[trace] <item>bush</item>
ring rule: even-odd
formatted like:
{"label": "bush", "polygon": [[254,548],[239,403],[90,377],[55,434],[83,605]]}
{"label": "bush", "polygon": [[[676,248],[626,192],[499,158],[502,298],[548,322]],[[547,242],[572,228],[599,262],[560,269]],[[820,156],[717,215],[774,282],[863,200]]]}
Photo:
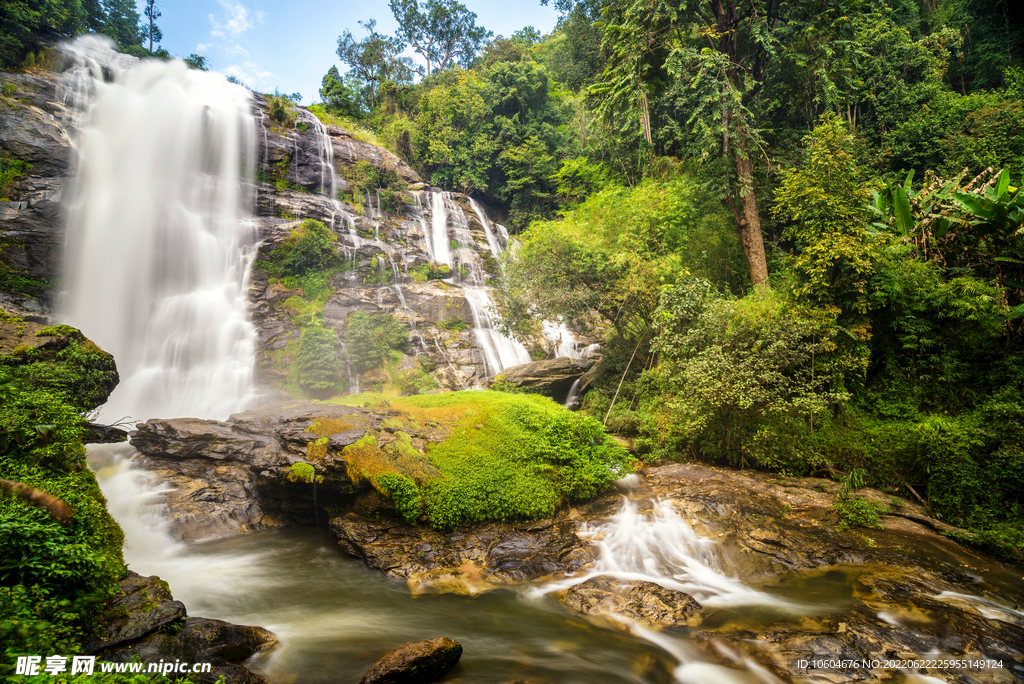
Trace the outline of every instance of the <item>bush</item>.
{"label": "bush", "polygon": [[299,385],[317,396],[328,396],[334,392],[340,379],[341,363],[339,356],[340,348],[338,337],[333,329],[314,326],[303,329],[296,360],[297,376]]}
{"label": "bush", "polygon": [[685,282],[665,292],[659,317],[659,336],[654,347],[663,359],[656,372],[666,394],[664,407],[671,414],[669,435],[679,446],[704,459],[742,466],[773,467],[799,471],[807,469],[794,442],[848,397],[844,377],[856,368],[857,358],[836,345],[835,312],[798,308],[774,291],[758,290],[743,299],[719,298],[707,284]]}
{"label": "bush", "polygon": [[289,242],[294,241],[281,262],[282,275],[305,276],[313,272],[320,272],[338,265],[338,256],[334,245],[337,241],[337,236],[321,222],[310,219],[303,222],[289,238]]}

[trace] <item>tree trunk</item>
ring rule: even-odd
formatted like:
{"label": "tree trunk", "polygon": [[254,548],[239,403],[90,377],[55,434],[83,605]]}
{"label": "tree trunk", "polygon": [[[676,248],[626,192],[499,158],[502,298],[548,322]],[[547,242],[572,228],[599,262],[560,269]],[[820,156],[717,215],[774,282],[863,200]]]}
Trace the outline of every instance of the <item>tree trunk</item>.
{"label": "tree trunk", "polygon": [[735,137],[734,162],[739,181],[742,206],[742,217],[739,217],[737,227],[746,258],[749,266],[752,284],[756,286],[770,287],[755,190],[753,185],[752,170],[746,138],[742,134]]}

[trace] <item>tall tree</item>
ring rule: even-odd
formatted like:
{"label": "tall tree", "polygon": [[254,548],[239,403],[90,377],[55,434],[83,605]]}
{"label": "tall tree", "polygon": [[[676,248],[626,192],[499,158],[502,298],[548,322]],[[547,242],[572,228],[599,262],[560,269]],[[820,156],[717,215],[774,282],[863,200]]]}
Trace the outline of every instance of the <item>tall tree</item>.
{"label": "tall tree", "polygon": [[152,55],[154,41],[159,42],[162,38],[162,31],[156,26],[155,22],[162,14],[157,5],[155,0],[146,0],[145,15],[147,19],[148,26],[146,30],[149,42],[149,51]]}
{"label": "tall tree", "polygon": [[377,92],[381,84],[387,81],[401,82],[410,80],[412,64],[411,59],[400,56],[405,46],[400,38],[389,37],[376,31],[376,19],[371,19],[365,23],[360,20],[359,25],[369,34],[363,40],[357,41],[351,32],[347,30],[339,37],[337,52],[340,59],[351,68],[348,72],[367,83],[371,110],[375,107]]}
{"label": "tall tree", "polygon": [[426,68],[417,68],[417,72],[427,76],[436,71],[442,71],[460,60],[467,62],[477,54],[486,39],[492,36],[492,32],[476,25],[476,14],[455,0],[427,0],[421,4],[414,0],[390,0],[389,6],[400,26],[396,34],[399,39],[413,47],[425,60]]}
{"label": "tall tree", "polygon": [[761,88],[776,42],[774,33],[784,22],[780,21],[778,0],[698,0],[690,3],[677,0],[632,0],[610,5],[605,12],[604,47],[609,57],[602,82],[592,87],[600,98],[599,111],[609,117],[626,116],[638,119],[644,137],[649,144],[653,141],[650,100],[654,97],[671,99],[674,111],[686,116],[685,127],[699,142],[701,156],[722,161],[726,182],[725,200],[732,211],[747,260],[753,285],[769,285],[751,158],[759,140],[756,122],[747,106]]}

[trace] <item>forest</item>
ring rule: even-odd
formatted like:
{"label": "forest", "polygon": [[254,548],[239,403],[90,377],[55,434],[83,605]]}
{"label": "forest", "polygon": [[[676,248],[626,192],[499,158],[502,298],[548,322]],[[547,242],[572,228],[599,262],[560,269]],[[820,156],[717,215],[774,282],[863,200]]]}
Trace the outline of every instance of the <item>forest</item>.
{"label": "forest", "polygon": [[[346,71],[332,67],[324,77],[318,117],[363,128],[438,186],[471,194],[507,216],[521,244],[506,255],[495,301],[507,331],[524,334],[553,319],[603,338],[606,354],[582,409],[626,437],[645,458],[686,458],[793,474],[844,478],[929,502],[940,518],[970,530],[966,540],[1005,555],[1017,554],[1024,540],[1022,421],[1024,292],[1024,72],[1021,68],[1021,14],[1007,2],[699,2],[560,2],[558,29],[547,37],[528,27],[509,37],[490,36],[459,3],[392,1],[390,8],[403,27],[395,37],[381,34],[373,17],[339,37],[338,55]],[[401,55],[407,44],[424,57],[425,66]]]}

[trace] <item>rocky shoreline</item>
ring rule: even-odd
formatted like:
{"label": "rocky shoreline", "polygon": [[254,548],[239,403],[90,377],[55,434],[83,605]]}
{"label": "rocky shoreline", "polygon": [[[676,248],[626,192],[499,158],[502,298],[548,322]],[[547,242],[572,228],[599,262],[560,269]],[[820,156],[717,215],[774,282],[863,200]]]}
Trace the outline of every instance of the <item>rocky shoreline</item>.
{"label": "rocky shoreline", "polygon": [[[606,625],[681,632],[700,645],[710,661],[733,667],[750,659],[785,680],[808,676],[831,682],[873,681],[882,672],[862,667],[809,670],[799,662],[819,660],[921,659],[927,653],[942,653],[959,660],[1001,660],[1003,669],[950,671],[938,668],[922,670],[964,682],[1008,682],[1024,676],[1024,592],[1019,569],[959,545],[939,533],[949,527],[929,516],[921,505],[864,489],[857,493],[885,509],[880,528],[836,529],[841,520],[834,507],[838,483],[818,478],[791,478],[691,464],[668,463],[646,468],[626,492],[610,492],[544,520],[515,523],[492,522],[447,533],[405,523],[385,498],[344,478],[344,458],[336,453],[324,469],[337,512],[327,523],[342,550],[385,574],[406,580],[412,593],[476,593],[500,586],[559,582],[555,597],[570,610]],[[304,455],[310,424],[327,416],[361,421],[367,427],[330,435],[330,444],[339,450],[389,417],[370,409],[298,403],[234,416],[230,421],[148,421],[132,438],[142,453],[136,464],[167,477],[178,489],[167,498],[179,536],[193,539],[203,531],[182,521],[203,516],[226,522],[214,531],[220,536],[304,521],[302,513],[282,509],[281,472]],[[625,496],[643,513],[665,503],[701,537],[708,538],[724,573],[759,591],[781,596],[794,584],[839,583],[847,594],[841,607],[746,617],[744,611],[702,606],[701,598],[650,582],[591,575],[601,553],[594,536],[620,511]],[[421,434],[425,443],[444,436]]]}

